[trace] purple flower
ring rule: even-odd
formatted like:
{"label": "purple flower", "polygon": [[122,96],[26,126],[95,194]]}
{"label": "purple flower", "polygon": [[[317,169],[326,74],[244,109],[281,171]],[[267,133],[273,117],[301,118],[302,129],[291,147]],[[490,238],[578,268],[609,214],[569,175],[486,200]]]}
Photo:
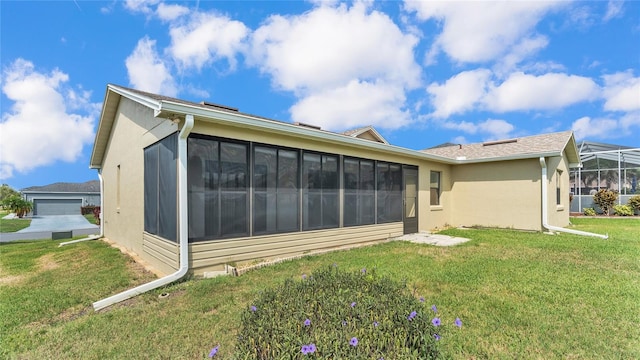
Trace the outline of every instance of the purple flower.
{"label": "purple flower", "polygon": [[311,353],[314,353],[316,350],[316,345],[313,343],[312,343],[308,345],[308,349],[309,351],[307,352]]}
{"label": "purple flower", "polygon": [[307,275],[306,274],[302,274],[302,278],[304,281],[307,277]]}
{"label": "purple flower", "polygon": [[462,326],[462,321],[458,318],[456,318],[454,323],[457,327],[461,328]]}
{"label": "purple flower", "polygon": [[352,308],[356,306],[356,302],[352,302],[350,305]]}
{"label": "purple flower", "polygon": [[257,311],[257,310],[256,306],[253,306],[253,304],[250,308],[251,311],[253,312]]}
{"label": "purple flower", "polygon": [[307,318],[304,322],[304,326],[310,326],[311,322],[310,319]]}
{"label": "purple flower", "polygon": [[422,301],[424,303],[425,302],[425,298],[421,296],[419,299],[421,303]]}
{"label": "purple flower", "polygon": [[441,321],[438,317],[434,317],[436,318],[432,319],[432,324],[436,327],[440,326],[441,325]]}
{"label": "purple flower", "polygon": [[378,327],[379,325],[380,324],[376,321],[373,322],[374,327]]}
{"label": "purple flower", "polygon": [[436,334],[434,334],[434,337],[436,341],[440,340],[441,339],[440,335]]}
{"label": "purple flower", "polygon": [[213,358],[218,353],[219,349],[219,345],[218,345],[214,347],[210,352],[208,357],[211,358]]}
{"label": "purple flower", "polygon": [[333,263],[333,267],[337,267],[338,266],[337,263]]}
{"label": "purple flower", "polygon": [[353,337],[349,342],[350,345],[354,347],[357,346],[358,342],[358,341],[357,337]]}
{"label": "purple flower", "polygon": [[309,353],[310,352],[309,350],[309,346],[307,345],[303,345],[301,348],[301,353],[305,355]]}
{"label": "purple flower", "polygon": [[362,274],[365,274],[366,272],[366,268],[362,268],[361,271]]}
{"label": "purple flower", "polygon": [[413,311],[409,314],[408,319],[410,321],[412,321],[415,316],[417,316],[417,312],[415,311]]}
{"label": "purple flower", "polygon": [[437,312],[437,308],[436,305],[432,305],[431,309],[435,312],[433,313]]}

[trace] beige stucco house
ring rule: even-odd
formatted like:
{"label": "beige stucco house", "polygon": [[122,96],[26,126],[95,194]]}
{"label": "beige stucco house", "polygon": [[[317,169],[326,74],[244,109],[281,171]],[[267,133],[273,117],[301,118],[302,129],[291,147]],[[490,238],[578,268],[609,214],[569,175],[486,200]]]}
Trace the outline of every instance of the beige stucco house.
{"label": "beige stucco house", "polygon": [[391,145],[371,126],[340,134],[303,124],[291,124],[242,113],[236,109],[204,102],[194,103],[108,84],[90,165],[99,171],[102,184],[103,236],[138,256],[160,273],[169,274],[180,269],[198,274],[225,270],[225,265],[292,256],[319,250],[389,239],[403,234],[455,226],[488,226],[540,231],[569,225],[569,169],[580,162],[573,133],[561,132],[485,143],[444,146],[419,151]]}

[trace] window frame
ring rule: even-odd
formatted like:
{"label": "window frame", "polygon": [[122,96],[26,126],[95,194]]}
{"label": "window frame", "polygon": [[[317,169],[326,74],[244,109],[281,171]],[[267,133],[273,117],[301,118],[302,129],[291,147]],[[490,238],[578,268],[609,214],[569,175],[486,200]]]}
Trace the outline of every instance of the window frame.
{"label": "window frame", "polygon": [[[441,197],[442,172],[440,171],[430,170],[430,182],[429,186],[430,190],[430,206],[441,206],[440,195]],[[434,188],[434,175],[438,175],[437,176],[436,186]],[[434,196],[434,189],[435,191],[435,198]],[[436,200],[434,204],[434,199]]]}

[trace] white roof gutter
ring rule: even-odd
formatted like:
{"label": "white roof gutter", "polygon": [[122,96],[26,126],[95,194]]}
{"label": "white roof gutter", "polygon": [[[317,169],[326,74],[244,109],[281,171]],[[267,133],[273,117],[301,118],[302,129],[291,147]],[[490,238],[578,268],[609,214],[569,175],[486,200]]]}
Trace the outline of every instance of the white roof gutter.
{"label": "white roof gutter", "polygon": [[194,125],[194,117],[191,113],[185,116],[185,123],[179,134],[178,143],[178,196],[179,226],[179,269],[175,272],[162,278],[153,281],[93,303],[93,306],[96,311],[141,294],[176,281],[180,279],[187,274],[189,267],[188,231],[187,176],[187,139]]}
{"label": "white roof gutter", "polygon": [[546,162],[544,157],[540,157],[539,159],[541,167],[541,178],[542,188],[541,192],[542,208],[542,226],[550,231],[564,232],[579,235],[585,236],[598,237],[604,239],[608,239],[608,235],[604,235],[570,229],[553,226],[548,223],[548,212],[547,189],[547,167]]}

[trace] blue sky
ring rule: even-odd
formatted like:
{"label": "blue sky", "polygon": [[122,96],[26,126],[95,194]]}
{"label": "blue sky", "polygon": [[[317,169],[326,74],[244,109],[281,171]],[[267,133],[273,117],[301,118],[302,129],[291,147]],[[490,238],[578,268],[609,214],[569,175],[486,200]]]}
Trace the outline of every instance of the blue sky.
{"label": "blue sky", "polygon": [[284,121],[299,121],[337,132],[371,124],[392,144],[419,150],[446,142],[467,143],[537,134],[545,132],[573,130],[577,139],[640,147],[640,1],[423,2],[413,1],[356,2],[310,1],[77,1],[1,1],[1,26],[0,181],[18,189],[57,182],[82,182],[98,178],[95,170],[87,169],[107,83],[112,83],[197,102],[205,100],[239,108],[243,112]]}

